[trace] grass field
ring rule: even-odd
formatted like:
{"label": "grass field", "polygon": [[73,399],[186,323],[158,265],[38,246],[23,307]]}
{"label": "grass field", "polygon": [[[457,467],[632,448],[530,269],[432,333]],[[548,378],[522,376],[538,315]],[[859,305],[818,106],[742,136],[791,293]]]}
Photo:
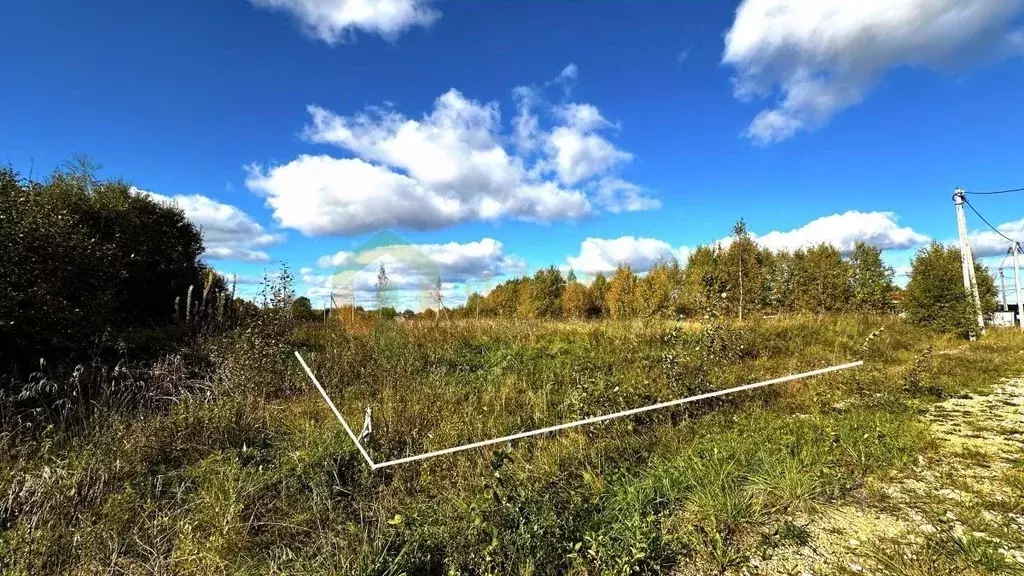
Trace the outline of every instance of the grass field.
{"label": "grass field", "polygon": [[[705,325],[663,322],[386,322],[351,334],[339,325],[262,323],[214,340],[143,370],[110,369],[102,398],[39,431],[6,414],[0,444],[0,572],[14,574],[64,573],[163,574],[722,574],[791,573],[812,566],[815,573],[940,574],[1020,573],[1024,526],[1013,523],[1024,511],[1023,425],[1012,428],[1014,389],[1000,380],[1024,374],[1024,335],[999,330],[972,344],[913,327],[891,316],[766,319]],[[498,446],[371,472],[291,354],[300,350],[349,422],[358,428],[366,406],[372,407],[374,431],[367,443],[375,459],[381,461],[854,360],[866,361],[860,368]],[[984,482],[990,489],[973,501],[944,498],[944,487],[965,494]],[[993,465],[985,443],[999,442],[1000,466]],[[985,421],[996,405],[1008,407],[1005,418]],[[970,402],[1003,398],[982,411]],[[959,424],[975,417],[977,430]]]}

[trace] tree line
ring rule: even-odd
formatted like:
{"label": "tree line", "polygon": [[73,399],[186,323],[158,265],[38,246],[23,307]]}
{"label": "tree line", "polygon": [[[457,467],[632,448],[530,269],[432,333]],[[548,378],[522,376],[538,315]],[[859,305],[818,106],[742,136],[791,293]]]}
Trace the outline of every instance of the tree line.
{"label": "tree line", "polygon": [[[223,279],[202,261],[202,235],[178,207],[157,202],[120,180],[98,180],[90,163],[84,158],[37,182],[23,178],[11,168],[0,168],[0,353],[0,374],[12,375],[39,365],[41,358],[78,362],[101,354],[173,347],[208,324],[229,317],[238,322],[258,314],[261,307],[236,298]],[[734,317],[792,313],[905,313],[910,320],[945,331],[967,333],[973,321],[973,305],[962,287],[959,250],[934,243],[916,254],[906,291],[894,286],[892,269],[883,263],[880,249],[859,242],[848,255],[827,244],[794,251],[774,251],[756,244],[742,220],[735,224],[729,245],[701,246],[683,262],[663,259],[641,275],[624,264],[607,276],[599,274],[587,284],[553,266],[500,284],[487,294],[472,293],[465,303],[451,310],[441,303],[440,278],[434,292],[442,318],[477,317],[557,319],[611,318],[616,319]],[[265,293],[262,309],[292,309],[292,318],[314,320],[321,317],[304,297],[296,299],[291,289]],[[977,278],[986,314],[995,309],[995,284],[987,270],[977,266]],[[374,314],[379,319],[413,316],[411,310],[400,313],[382,300]],[[382,266],[377,282],[386,290],[388,281]],[[421,316],[438,316],[431,310]]]}
{"label": "tree line", "polygon": [[[565,274],[553,266],[537,271],[534,275],[511,279],[493,288],[486,296],[474,292],[456,312],[456,316],[515,318],[586,319],[591,318],[631,319],[717,316],[732,317],[794,313],[858,313],[887,314],[905,312],[912,320],[948,331],[966,330],[973,317],[973,306],[962,287],[959,250],[934,243],[920,250],[913,260],[910,281],[905,291],[894,284],[894,270],[883,262],[880,249],[860,241],[845,255],[835,247],[824,243],[804,249],[775,251],[759,245],[749,234],[742,219],[733,228],[733,236],[726,247],[720,244],[701,246],[692,252],[684,264],[671,257],[655,263],[645,274],[638,274],[627,264],[621,264],[611,275],[597,274],[589,284],[581,283],[571,269]],[[976,266],[985,313],[995,310],[995,284],[987,269]]]}

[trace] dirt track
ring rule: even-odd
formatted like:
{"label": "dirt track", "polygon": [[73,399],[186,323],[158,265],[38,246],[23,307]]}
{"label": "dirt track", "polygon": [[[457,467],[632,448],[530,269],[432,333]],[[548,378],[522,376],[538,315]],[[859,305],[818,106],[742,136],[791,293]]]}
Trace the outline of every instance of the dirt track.
{"label": "dirt track", "polygon": [[811,537],[805,546],[773,550],[741,571],[745,574],[882,574],[887,572],[877,561],[878,557],[903,554],[910,565],[923,564],[918,553],[924,542],[938,531],[952,535],[951,541],[967,543],[965,554],[990,554],[982,559],[1006,565],[996,573],[1024,573],[1024,377],[1002,382],[990,394],[947,399],[930,407],[924,416],[930,425],[938,448],[927,458],[920,458],[910,473],[899,479],[871,483],[849,503],[823,508],[805,518],[794,518],[794,523],[805,525]]}

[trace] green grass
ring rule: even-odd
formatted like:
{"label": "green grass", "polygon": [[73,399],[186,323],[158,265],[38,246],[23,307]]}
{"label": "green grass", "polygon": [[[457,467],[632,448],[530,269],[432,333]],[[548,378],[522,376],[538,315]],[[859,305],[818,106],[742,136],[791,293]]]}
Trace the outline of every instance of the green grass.
{"label": "green grass", "polygon": [[1024,574],[1024,566],[1000,552],[1001,544],[983,536],[958,534],[947,526],[942,526],[939,530],[927,537],[923,543],[909,546],[899,542],[887,542],[874,545],[868,555],[876,563],[878,575],[886,576],[944,576],[1019,575]]}
{"label": "green grass", "polygon": [[[253,329],[205,345],[211,368],[201,384],[150,411],[100,405],[88,420],[35,432],[9,431],[0,436],[0,572],[15,574],[66,572],[348,574],[620,574],[670,572],[684,567],[715,574],[743,564],[765,542],[801,543],[807,530],[789,520],[846,497],[869,479],[894,476],[933,445],[918,410],[937,396],[982,392],[999,378],[1024,371],[1019,334],[994,333],[956,356],[940,353],[963,345],[887,317],[778,318],[708,327],[667,323],[551,323],[531,322],[387,323],[365,333],[349,334],[335,327],[303,325],[286,338]],[[358,427],[366,405],[374,409],[374,433],[368,443],[376,460],[384,460],[862,358],[863,368],[513,443],[371,472],[289,354],[294,346],[300,349],[349,422]],[[963,540],[979,567],[987,564],[986,544]]]}

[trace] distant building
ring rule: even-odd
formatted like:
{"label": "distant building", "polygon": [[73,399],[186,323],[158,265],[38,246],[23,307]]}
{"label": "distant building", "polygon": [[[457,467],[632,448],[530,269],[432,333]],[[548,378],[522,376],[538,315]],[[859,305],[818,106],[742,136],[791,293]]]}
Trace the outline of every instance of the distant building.
{"label": "distant building", "polygon": [[1014,326],[1015,320],[1015,313],[1012,311],[1004,311],[1000,310],[993,313],[989,325],[996,327],[1010,327]]}

